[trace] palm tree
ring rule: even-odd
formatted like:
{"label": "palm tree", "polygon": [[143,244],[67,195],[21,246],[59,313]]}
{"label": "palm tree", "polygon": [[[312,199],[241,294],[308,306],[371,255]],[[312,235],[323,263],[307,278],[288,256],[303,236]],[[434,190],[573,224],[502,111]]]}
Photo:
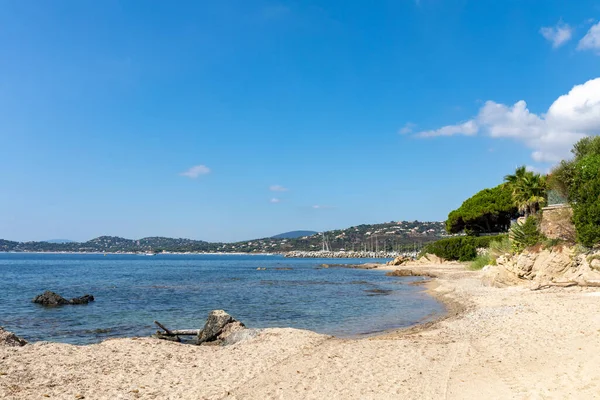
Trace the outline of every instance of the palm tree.
{"label": "palm tree", "polygon": [[526,175],[529,172],[526,170],[526,166],[521,166],[516,169],[515,174],[511,175],[507,175],[504,177],[504,181],[510,185],[512,186],[523,179]]}
{"label": "palm tree", "polygon": [[540,208],[546,200],[546,194],[547,186],[546,177],[526,170],[526,166],[521,166],[516,169],[515,174],[505,176],[504,180],[512,189],[513,200],[520,211],[524,213],[526,217],[530,215],[538,212]]}

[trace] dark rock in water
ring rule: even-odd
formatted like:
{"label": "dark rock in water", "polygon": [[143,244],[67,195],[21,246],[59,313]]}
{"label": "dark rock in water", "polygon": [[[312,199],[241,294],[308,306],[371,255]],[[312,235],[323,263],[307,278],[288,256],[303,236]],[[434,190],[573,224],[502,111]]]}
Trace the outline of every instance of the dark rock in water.
{"label": "dark rock in water", "polygon": [[69,304],[69,301],[61,296],[51,291],[47,291],[42,294],[37,296],[33,300],[33,302],[39,304],[46,306],[56,306]]}
{"label": "dark rock in water", "polygon": [[50,291],[47,291],[42,294],[35,297],[32,301],[35,303],[47,306],[75,305],[80,304],[87,304],[92,301],[94,301],[94,297],[91,295],[87,295],[69,300],[66,299],[54,292]]}
{"label": "dark rock in water", "polygon": [[9,331],[4,330],[4,328],[0,326],[0,347],[18,347],[26,345],[28,342],[20,338],[13,333]]}
{"label": "dark rock in water", "polygon": [[77,304],[87,304],[90,302],[94,301],[94,296],[87,294],[86,295],[76,298],[74,298],[70,300],[70,304],[76,305]]}
{"label": "dark rock in water", "polygon": [[197,344],[200,344],[212,342],[217,342],[213,344],[219,344],[228,336],[235,332],[245,329],[245,325],[235,319],[224,311],[222,310],[212,310],[209,314],[208,318],[203,329],[199,332],[198,337]]}
{"label": "dark rock in water", "polygon": [[375,263],[366,263],[362,264],[322,264],[321,267],[324,268],[338,268],[359,269],[374,269],[378,268],[381,264]]}

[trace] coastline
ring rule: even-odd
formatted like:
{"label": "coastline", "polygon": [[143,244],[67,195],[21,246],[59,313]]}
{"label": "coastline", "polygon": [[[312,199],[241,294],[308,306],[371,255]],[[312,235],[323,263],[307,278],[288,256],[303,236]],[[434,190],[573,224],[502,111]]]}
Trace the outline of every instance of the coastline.
{"label": "coastline", "polygon": [[[164,252],[152,254],[153,255],[216,255],[259,256],[279,256],[287,258],[324,259],[392,259],[400,254],[396,253],[352,252],[322,252],[318,251],[310,252],[303,252],[291,251],[289,252]],[[0,251],[0,254],[58,254],[81,255],[138,255],[143,256],[148,254],[144,252],[97,252],[87,251],[83,252],[65,251]]]}
{"label": "coastline", "polygon": [[[38,398],[46,395],[52,398],[75,398],[79,394],[87,399],[134,398],[284,399],[361,398],[386,399],[392,398],[425,399],[450,398],[594,398],[600,391],[600,327],[598,289],[578,287],[532,291],[518,287],[500,289],[482,286],[481,272],[469,271],[460,265],[419,265],[415,264],[400,267],[436,275],[425,286],[426,291],[446,305],[449,313],[424,324],[357,339],[342,339],[289,328],[266,329],[254,339],[226,347],[192,346],[146,338],[114,339],[93,345],[79,346],[51,343],[38,343],[19,348],[0,348],[0,397],[10,399]],[[398,269],[390,266],[383,266],[376,269]]]}
{"label": "coastline", "polygon": [[[31,251],[0,251],[0,254],[58,254],[81,255],[138,255],[143,256],[147,253],[139,252],[62,252],[40,251],[35,252]],[[169,252],[165,253],[157,253],[154,255],[232,255],[265,256],[275,256],[281,254],[275,253],[263,253],[223,252]]]}

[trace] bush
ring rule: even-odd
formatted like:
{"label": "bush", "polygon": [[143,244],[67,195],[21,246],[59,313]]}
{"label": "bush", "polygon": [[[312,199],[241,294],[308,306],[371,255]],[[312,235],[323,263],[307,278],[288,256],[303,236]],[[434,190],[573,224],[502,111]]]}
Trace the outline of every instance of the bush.
{"label": "bush", "polygon": [[513,252],[512,245],[509,238],[505,235],[501,240],[493,241],[490,244],[488,248],[488,252],[491,258],[495,260],[499,257],[506,254],[512,254]]}
{"label": "bush", "polygon": [[495,241],[501,241],[506,238],[506,235],[498,235],[496,236],[485,236],[481,237],[467,236],[461,236],[443,239],[427,244],[423,249],[422,254],[433,254],[446,260],[471,261],[477,257],[477,248],[488,248],[490,244]]}
{"label": "bush", "polygon": [[475,259],[470,265],[469,268],[472,270],[480,270],[487,265],[494,265],[495,263],[495,259],[488,253],[478,255]]}
{"label": "bush", "polygon": [[571,160],[563,161],[551,172],[550,185],[562,195],[567,197],[573,208],[573,220],[577,233],[577,241],[584,246],[589,247],[597,246],[600,242],[600,136],[584,137],[575,144],[571,151],[574,156]]}
{"label": "bush", "polygon": [[523,223],[514,223],[510,230],[510,237],[512,241],[513,251],[520,252],[527,248],[542,242],[546,240],[545,236],[539,231],[539,219],[535,216],[529,216]]}
{"label": "bush", "polygon": [[590,155],[583,158],[575,164],[575,169],[576,173],[571,182],[569,189],[569,198],[572,202],[573,214],[573,220],[577,233],[577,240],[585,246],[592,247],[600,243],[600,155]]}
{"label": "bush", "polygon": [[558,192],[561,196],[570,198],[572,187],[576,180],[579,172],[577,166],[584,158],[591,156],[596,156],[600,155],[600,136],[590,136],[582,139],[574,145],[571,153],[575,156],[569,160],[564,160],[551,171],[549,183],[551,187]]}

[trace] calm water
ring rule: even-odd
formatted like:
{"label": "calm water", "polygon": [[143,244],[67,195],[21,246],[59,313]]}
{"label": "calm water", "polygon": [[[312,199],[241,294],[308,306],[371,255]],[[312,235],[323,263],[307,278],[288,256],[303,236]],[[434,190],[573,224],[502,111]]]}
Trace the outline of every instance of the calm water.
{"label": "calm water", "polygon": [[[154,319],[173,329],[201,328],[210,309],[224,309],[250,327],[293,327],[342,336],[351,336],[411,325],[444,311],[443,306],[422,292],[420,287],[407,284],[419,278],[390,278],[380,271],[335,268],[321,269],[320,264],[341,262],[336,260],[291,259],[275,256],[163,255],[153,257],[130,255],[0,254],[0,325],[29,340],[45,340],[80,344],[97,342],[110,337],[147,336],[155,332]],[[87,305],[47,308],[31,303],[32,298],[46,290],[53,290],[67,299],[89,293],[95,296],[96,301]],[[361,263],[369,260],[343,260],[347,263]],[[372,293],[374,289],[389,291],[384,294]],[[256,267],[267,267],[266,271],[258,271]],[[293,268],[289,270],[278,270],[274,268]]]}

